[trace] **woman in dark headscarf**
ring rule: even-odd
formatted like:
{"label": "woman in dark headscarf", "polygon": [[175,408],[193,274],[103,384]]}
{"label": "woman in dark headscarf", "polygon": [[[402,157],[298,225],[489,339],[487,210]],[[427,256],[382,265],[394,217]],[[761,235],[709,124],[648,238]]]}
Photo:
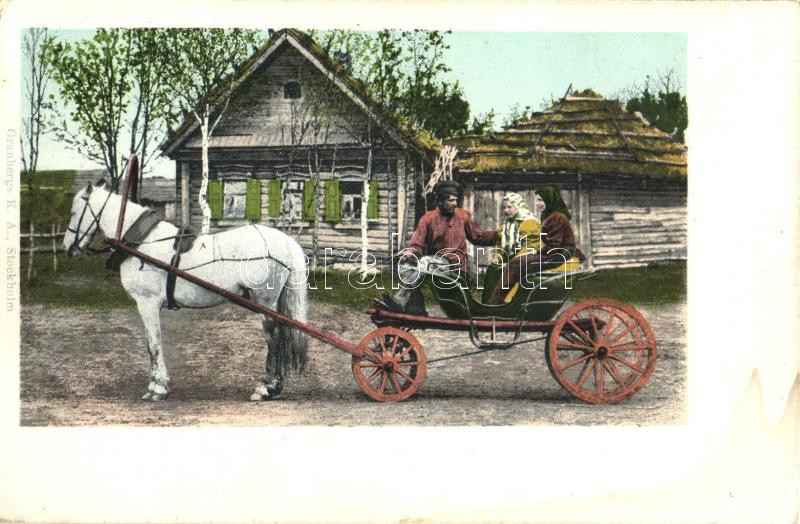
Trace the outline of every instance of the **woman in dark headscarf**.
{"label": "woman in dark headscarf", "polygon": [[552,186],[543,186],[535,190],[534,203],[535,209],[539,214],[542,225],[543,243],[542,255],[543,269],[557,267],[563,263],[563,258],[555,252],[548,256],[547,251],[557,249],[562,249],[568,252],[570,257],[575,256],[582,262],[586,258],[576,246],[574,233],[570,223],[571,214],[557,189]]}
{"label": "woman in dark headscarf", "polygon": [[502,304],[509,293],[509,288],[513,289],[515,283],[520,282],[522,275],[557,268],[573,257],[577,257],[581,263],[586,258],[576,246],[574,233],[569,221],[571,215],[558,190],[552,186],[544,186],[536,189],[534,197],[534,212],[540,215],[542,238],[542,248],[534,253],[528,253],[521,257],[520,263],[509,264],[508,288],[498,284],[489,300],[489,304]]}

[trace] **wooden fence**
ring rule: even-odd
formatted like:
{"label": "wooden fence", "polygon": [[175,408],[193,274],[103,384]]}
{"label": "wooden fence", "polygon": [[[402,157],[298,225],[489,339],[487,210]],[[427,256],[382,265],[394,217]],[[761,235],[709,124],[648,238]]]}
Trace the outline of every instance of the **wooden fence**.
{"label": "wooden fence", "polygon": [[[57,271],[58,267],[58,253],[64,251],[61,240],[64,235],[59,226],[54,224],[50,224],[50,233],[36,233],[32,222],[31,222],[28,234],[20,237],[21,242],[23,238],[28,240],[28,246],[27,250],[28,256],[27,280],[31,279],[33,272],[33,267],[34,255],[38,253],[52,253],[53,257],[53,272]],[[37,245],[37,239],[50,239],[49,243]]]}

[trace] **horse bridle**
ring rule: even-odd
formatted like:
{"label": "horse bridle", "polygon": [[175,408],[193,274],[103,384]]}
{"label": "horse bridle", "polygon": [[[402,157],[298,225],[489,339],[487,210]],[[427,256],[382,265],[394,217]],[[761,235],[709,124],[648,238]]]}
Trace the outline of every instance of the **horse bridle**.
{"label": "horse bridle", "polygon": [[[66,251],[68,253],[75,249],[82,253],[87,250],[100,253],[107,252],[110,248],[99,250],[95,250],[88,247],[91,243],[99,228],[99,221],[103,211],[114,190],[115,182],[109,189],[109,194],[97,214],[95,214],[89,203],[89,195],[87,194],[81,197],[85,204],[80,216],[79,221],[75,229],[68,226],[67,231],[74,233],[75,237],[73,241]],[[79,237],[82,222],[87,210],[88,209],[92,216],[92,221]],[[96,226],[91,235],[90,241],[87,243],[87,247],[83,249],[80,248],[80,244],[85,237],[89,234],[88,232],[95,224]],[[117,183],[120,182],[118,178]]]}

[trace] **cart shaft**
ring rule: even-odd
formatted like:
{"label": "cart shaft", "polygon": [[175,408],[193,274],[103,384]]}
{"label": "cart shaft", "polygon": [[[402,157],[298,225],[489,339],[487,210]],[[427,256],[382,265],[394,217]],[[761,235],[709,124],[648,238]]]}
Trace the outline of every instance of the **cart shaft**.
{"label": "cart shaft", "polygon": [[115,248],[158,268],[173,274],[198,286],[220,295],[234,303],[257,313],[267,316],[307,334],[327,344],[335,347],[357,357],[362,357],[361,351],[354,345],[326,332],[265,307],[258,303],[215,285],[162,261],[145,254],[115,239],[110,239],[109,243]]}

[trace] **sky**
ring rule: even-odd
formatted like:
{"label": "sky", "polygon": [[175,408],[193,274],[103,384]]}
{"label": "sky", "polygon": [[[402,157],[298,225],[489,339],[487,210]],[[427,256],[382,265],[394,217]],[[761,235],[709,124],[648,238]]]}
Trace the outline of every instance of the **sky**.
{"label": "sky", "polygon": [[450,49],[446,53],[446,61],[451,68],[450,77],[458,81],[470,106],[472,115],[488,112],[492,108],[501,118],[515,104],[539,109],[542,100],[562,97],[570,85],[577,91],[590,88],[607,98],[635,84],[643,85],[647,76],[658,77],[661,72],[672,71],[684,95],[687,87],[687,39],[684,33],[495,33],[460,32],[449,36]]}
{"label": "sky", "polygon": [[[454,32],[448,36],[449,49],[444,53],[445,61],[451,69],[445,78],[459,83],[470,106],[472,116],[494,109],[497,115],[496,122],[501,123],[514,104],[539,109],[543,100],[562,97],[571,83],[573,90],[591,89],[608,98],[633,85],[642,85],[648,76],[654,77],[671,70],[681,92],[687,93],[687,38],[685,33],[624,33],[596,32],[590,33]],[[84,158],[48,137],[42,137],[39,169],[97,169],[102,167]],[[173,161],[154,162],[152,175],[171,177],[175,174]],[[91,35],[88,30],[61,30],[52,32],[59,38],[72,41]]]}

